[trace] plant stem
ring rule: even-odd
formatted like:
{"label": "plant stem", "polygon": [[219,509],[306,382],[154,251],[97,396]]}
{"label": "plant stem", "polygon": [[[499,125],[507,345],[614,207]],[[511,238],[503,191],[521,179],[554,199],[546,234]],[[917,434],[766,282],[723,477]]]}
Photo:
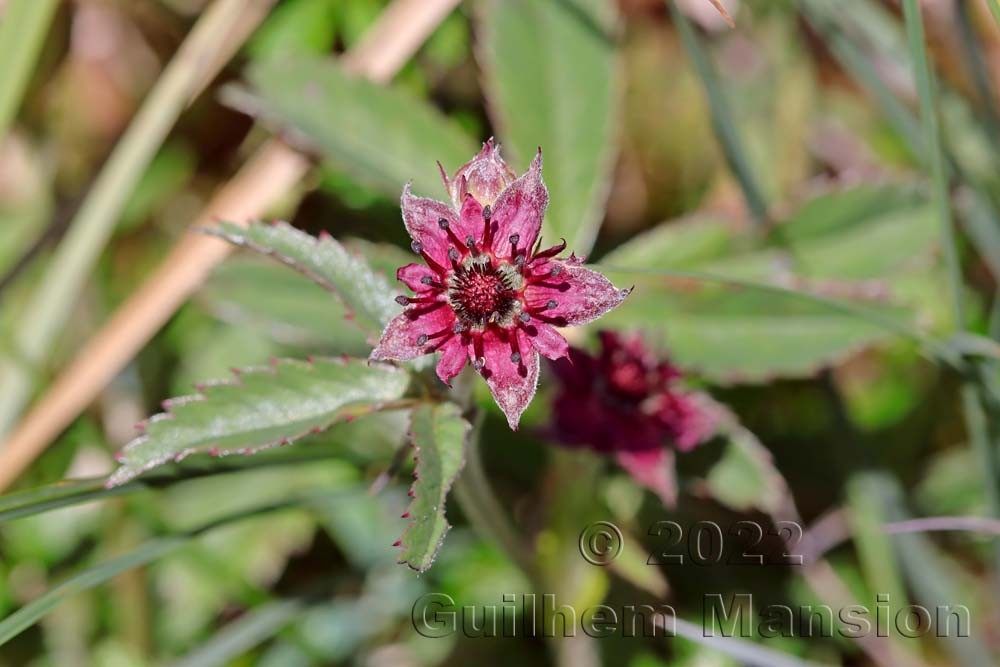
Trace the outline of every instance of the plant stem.
{"label": "plant stem", "polygon": [[4,138],[17,112],[41,50],[59,0],[9,0],[5,13],[0,19],[0,141]]}
{"label": "plant stem", "polygon": [[918,0],[904,0],[904,9],[906,28],[914,73],[920,99],[920,112],[927,149],[924,157],[930,169],[932,182],[932,198],[941,226],[941,239],[948,279],[955,330],[962,330],[965,325],[962,276],[951,212],[950,198],[938,117],[935,102],[936,86],[926,51],[924,29]]}
{"label": "plant stem", "polygon": [[4,396],[0,406],[0,434],[6,433],[24,406],[31,391],[37,366],[43,362],[52,342],[72,312],[88,276],[106,244],[131,193],[206,73],[206,63],[210,63],[230,25],[239,19],[253,0],[216,0],[202,16],[164,72],[104,166],[52,258],[51,266],[30,301],[31,306],[14,336],[14,358],[0,359],[0,386],[4,386]]}
{"label": "plant stem", "polygon": [[497,544],[513,563],[517,565],[531,582],[538,582],[537,568],[528,554],[528,548],[522,541],[508,519],[505,510],[493,492],[489,481],[482,466],[479,447],[478,428],[475,428],[467,449],[467,459],[465,467],[457,479],[453,490],[463,511],[480,537]]}
{"label": "plant stem", "polygon": [[[951,215],[951,205],[935,99],[934,75],[927,55],[922,17],[918,0],[904,0],[903,7],[911,57],[920,98],[921,118],[928,150],[925,157],[930,164],[932,179],[932,195],[940,221],[943,247],[950,291],[955,331],[963,331],[966,326],[963,298],[962,270],[958,254],[954,227]],[[984,398],[983,387],[976,382],[977,372],[966,374],[961,391],[962,405],[968,435],[974,450],[978,456],[984,481],[988,511],[991,517],[1000,517],[1000,490],[998,486],[996,458],[983,402]],[[994,539],[994,563],[1000,573],[1000,541]],[[978,366],[983,362],[973,359],[969,362]]]}
{"label": "plant stem", "polygon": [[690,22],[673,0],[666,1],[686,52],[703,86],[709,107],[713,129],[722,148],[726,161],[739,184],[754,222],[761,226],[768,223],[767,202],[753,173],[753,168],[740,136],[739,130],[732,116],[719,79],[709,55],[700,42]]}
{"label": "plant stem", "polygon": [[484,415],[472,406],[475,377],[467,367],[453,382],[453,396],[466,413],[474,412],[472,419],[473,427],[469,434],[466,450],[466,462],[453,487],[453,492],[470,523],[482,539],[495,543],[525,575],[533,583],[539,581],[538,571],[528,549],[508,519],[505,509],[494,493],[482,462],[480,444]]}

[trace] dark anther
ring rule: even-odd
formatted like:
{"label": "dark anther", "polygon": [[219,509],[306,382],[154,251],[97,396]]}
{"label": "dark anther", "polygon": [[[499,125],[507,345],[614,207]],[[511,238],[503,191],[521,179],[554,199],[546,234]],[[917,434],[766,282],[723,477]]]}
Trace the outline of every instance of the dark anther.
{"label": "dark anther", "polygon": [[550,270],[550,275],[555,276],[559,275],[563,271],[563,266],[560,264],[554,264]]}
{"label": "dark anther", "polygon": [[430,276],[423,276],[420,280],[421,283],[425,285],[431,285],[434,281],[432,277]]}
{"label": "dark anther", "polygon": [[551,309],[555,309],[558,305],[558,303],[554,300],[549,300],[546,304],[545,308],[551,310]]}
{"label": "dark anther", "polygon": [[522,312],[519,316],[519,318],[522,323],[526,323],[530,322],[531,318],[529,314],[526,312]]}
{"label": "dark anther", "polygon": [[421,254],[423,251],[423,244],[418,241],[413,241],[411,244],[411,248],[414,253]]}
{"label": "dark anther", "polygon": [[409,304],[410,300],[407,296],[400,295],[395,297],[395,301],[400,305],[405,306]]}
{"label": "dark anther", "polygon": [[450,247],[448,251],[448,256],[450,260],[454,262],[459,259],[459,253],[454,247]]}
{"label": "dark anther", "polygon": [[473,363],[473,365],[476,371],[482,371],[485,366],[485,359],[481,357],[476,359]]}
{"label": "dark anther", "polygon": [[520,239],[519,234],[513,234],[508,239],[510,244],[514,246],[518,244]]}
{"label": "dark anther", "polygon": [[441,229],[447,229],[449,226],[448,220],[444,218],[440,218],[438,221],[438,224]]}
{"label": "dark anther", "polygon": [[521,267],[525,264],[526,259],[524,254],[520,254],[515,258],[514,262],[516,266]]}
{"label": "dark anther", "polygon": [[482,215],[484,219],[489,220],[492,214],[492,213],[490,205],[486,205],[482,210]]}
{"label": "dark anther", "polygon": [[521,359],[521,354],[518,352],[513,352],[510,356],[510,360],[514,363],[520,363]]}
{"label": "dark anther", "polygon": [[421,346],[423,345],[428,341],[429,337],[427,334],[422,334],[420,335],[419,335],[416,342],[417,346]]}
{"label": "dark anther", "polygon": [[466,246],[472,250],[475,246],[475,240],[473,236],[469,235],[466,239]]}
{"label": "dark anther", "polygon": [[458,321],[457,320],[453,326],[452,330],[454,334],[458,334],[462,333],[467,330],[467,326],[461,322]]}

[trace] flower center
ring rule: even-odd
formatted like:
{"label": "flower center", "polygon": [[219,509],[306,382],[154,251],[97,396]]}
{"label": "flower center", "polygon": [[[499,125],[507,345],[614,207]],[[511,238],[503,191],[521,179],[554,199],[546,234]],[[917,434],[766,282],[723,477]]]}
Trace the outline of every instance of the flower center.
{"label": "flower center", "polygon": [[518,302],[512,281],[511,273],[500,268],[495,268],[487,258],[486,261],[475,261],[460,265],[450,279],[448,294],[451,305],[462,322],[469,326],[482,326],[489,322],[502,322],[509,319],[514,312]]}

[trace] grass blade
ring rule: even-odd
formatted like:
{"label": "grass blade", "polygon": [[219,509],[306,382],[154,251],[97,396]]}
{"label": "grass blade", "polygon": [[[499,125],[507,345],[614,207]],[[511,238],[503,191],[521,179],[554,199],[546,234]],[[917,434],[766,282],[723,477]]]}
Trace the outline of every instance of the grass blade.
{"label": "grass blade", "polygon": [[300,599],[290,599],[277,601],[266,604],[252,610],[222,629],[200,647],[180,660],[172,663],[170,667],[213,667],[225,665],[275,635],[299,615],[305,606],[305,601]]}
{"label": "grass blade", "polygon": [[906,28],[914,73],[920,100],[920,110],[925,142],[928,150],[924,157],[932,179],[932,199],[937,211],[941,227],[942,243],[953,307],[954,326],[957,330],[964,328],[965,320],[962,304],[962,279],[952,216],[945,161],[942,145],[936,99],[936,84],[930,65],[925,43],[925,34],[918,0],[903,0]]}
{"label": "grass blade", "polygon": [[0,622],[0,645],[4,644],[38,621],[67,597],[95,587],[128,570],[148,564],[182,547],[198,536],[215,528],[266,513],[288,509],[302,504],[308,498],[300,498],[241,511],[221,518],[188,532],[177,535],[152,539],[123,555],[88,568],[54,587],[41,596],[7,617]]}
{"label": "grass blade", "polygon": [[753,167],[741,141],[738,128],[730,113],[722,86],[710,57],[697,36],[691,23],[672,0],[667,0],[671,15],[679,32],[683,46],[700,79],[709,103],[712,125],[729,167],[739,183],[753,219],[760,225],[766,224],[768,220],[767,203],[763,193],[753,174]]}
{"label": "grass blade", "polygon": [[4,137],[19,107],[59,1],[55,0],[9,0],[5,14],[0,21],[0,140]]}
{"label": "grass blade", "polygon": [[734,658],[744,665],[751,667],[824,667],[817,663],[805,660],[743,640],[731,637],[715,636],[707,634],[702,624],[692,623],[676,617],[668,626],[676,635]]}
{"label": "grass blade", "polygon": [[[892,539],[898,559],[919,603],[925,607],[931,609],[949,605],[954,606],[959,598],[956,591],[957,586],[950,573],[954,570],[937,551],[933,545],[924,535],[917,533],[895,534]],[[985,645],[971,636],[960,636],[950,632],[941,633],[946,647],[954,656],[958,664],[970,667],[995,663]],[[906,510],[901,489],[893,478],[883,475],[872,475],[870,488],[879,495],[879,502],[889,520],[895,523],[910,519]]]}
{"label": "grass blade", "polygon": [[0,645],[4,644],[34,624],[69,596],[95,587],[128,570],[148,564],[172,552],[187,543],[190,538],[183,536],[153,539],[124,555],[89,568],[52,588],[40,597],[29,603],[0,622]]}

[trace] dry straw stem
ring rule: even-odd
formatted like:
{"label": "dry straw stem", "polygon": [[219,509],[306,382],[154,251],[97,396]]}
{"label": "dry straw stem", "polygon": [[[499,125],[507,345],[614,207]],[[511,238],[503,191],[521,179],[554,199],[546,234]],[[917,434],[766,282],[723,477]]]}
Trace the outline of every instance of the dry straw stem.
{"label": "dry straw stem", "polygon": [[722,4],[721,0],[710,0],[710,1],[723,17],[731,29],[736,27],[734,21],[723,4]]}
{"label": "dry straw stem", "polygon": [[[162,326],[230,252],[230,246],[220,240],[191,231],[184,235],[165,260],[74,358],[11,435],[0,453],[0,490],[5,489],[96,396]],[[278,141],[270,141],[258,150],[245,166],[215,195],[193,223],[194,228],[214,224],[218,219],[244,224],[261,217],[297,185],[309,167],[309,160]],[[358,45],[342,57],[345,67],[379,84],[388,81],[424,42],[442,20],[459,4],[460,0],[396,0],[380,16]]]}
{"label": "dry straw stem", "polygon": [[215,0],[201,16],[158,80],[101,170],[54,253],[49,269],[31,295],[30,304],[13,333],[9,354],[0,357],[0,384],[4,389],[0,402],[0,433],[6,434],[29,399],[40,367],[50,351],[52,342],[64,328],[86,282],[107,243],[134,188],[206,75],[215,75],[210,69],[221,46],[220,42],[251,8],[257,6],[269,7],[275,0]]}

